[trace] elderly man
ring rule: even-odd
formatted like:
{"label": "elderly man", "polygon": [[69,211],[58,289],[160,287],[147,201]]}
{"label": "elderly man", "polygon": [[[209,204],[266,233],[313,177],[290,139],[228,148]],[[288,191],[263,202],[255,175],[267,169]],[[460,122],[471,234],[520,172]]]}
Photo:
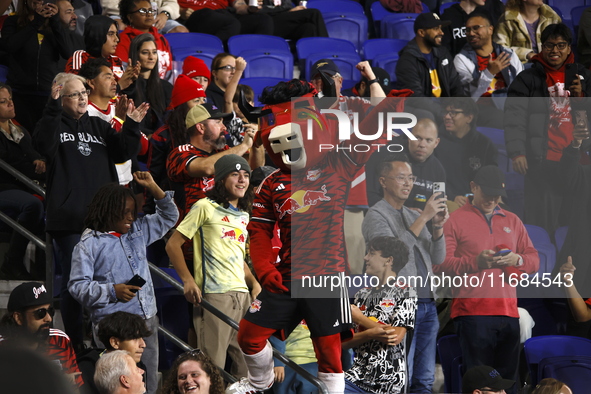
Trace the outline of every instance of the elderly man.
{"label": "elderly man", "polygon": [[129,352],[122,350],[117,350],[103,355],[96,364],[96,369],[94,379],[95,384],[100,394],[142,394],[146,392],[142,376],[144,371],[136,366],[134,359]]}
{"label": "elderly man", "polygon": [[[432,290],[429,281],[433,273],[433,266],[442,262],[445,255],[445,242],[442,228],[448,217],[445,199],[440,193],[432,195],[427,201],[422,212],[412,210],[404,205],[410,194],[416,179],[406,156],[401,154],[382,163],[379,169],[380,181],[385,196],[369,210],[363,222],[362,231],[367,243],[376,237],[383,236],[395,237],[402,240],[410,250],[409,263],[398,273],[401,277],[412,276],[420,279],[417,285],[418,304],[413,339],[409,351],[408,364],[410,392],[430,393],[434,382],[436,341],[439,325],[435,303],[436,294]],[[432,235],[426,227],[430,221],[433,229]]]}
{"label": "elderly man", "polygon": [[52,298],[43,284],[35,282],[25,282],[16,287],[10,294],[7,306],[8,313],[0,320],[0,341],[12,342],[35,349],[57,364],[67,375],[77,387],[82,387],[83,381],[77,363],[75,354],[69,338],[63,331],[52,328],[55,311]]}
{"label": "elderly man", "polygon": [[497,166],[485,166],[479,170],[470,185],[473,196],[464,206],[452,213],[444,228],[447,249],[445,261],[434,270],[449,276],[457,276],[465,278],[461,286],[454,286],[452,290],[453,299],[451,313],[460,342],[465,368],[481,365],[489,365],[497,369],[501,375],[515,380],[518,367],[520,337],[519,318],[515,286],[509,284],[520,278],[522,273],[531,274],[538,270],[539,258],[522,222],[515,214],[505,211],[498,206],[501,197],[506,197],[504,174]]}

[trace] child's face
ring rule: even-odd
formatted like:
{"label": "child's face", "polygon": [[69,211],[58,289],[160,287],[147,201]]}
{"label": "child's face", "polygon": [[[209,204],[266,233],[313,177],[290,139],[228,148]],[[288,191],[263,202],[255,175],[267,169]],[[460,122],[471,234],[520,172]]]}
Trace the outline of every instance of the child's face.
{"label": "child's face", "polygon": [[238,199],[243,198],[249,186],[250,176],[248,172],[244,170],[239,171],[235,171],[229,174],[226,179],[224,183],[225,187],[229,194],[229,199],[232,204],[236,205]]}
{"label": "child's face", "polygon": [[377,251],[371,248],[364,258],[366,266],[366,274],[369,275],[380,276],[388,267],[389,259],[382,257],[381,251]]}
{"label": "child's face", "polygon": [[133,198],[128,196],[126,199],[124,213],[123,218],[116,222],[114,231],[115,231],[121,234],[125,234],[129,231],[134,220],[135,202]]}

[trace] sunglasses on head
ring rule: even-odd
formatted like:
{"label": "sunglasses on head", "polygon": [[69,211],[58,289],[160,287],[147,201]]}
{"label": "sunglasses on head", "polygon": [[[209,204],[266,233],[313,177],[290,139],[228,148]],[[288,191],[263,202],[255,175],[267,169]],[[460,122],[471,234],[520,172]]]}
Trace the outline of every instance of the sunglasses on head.
{"label": "sunglasses on head", "polygon": [[177,360],[184,356],[191,355],[189,356],[194,356],[194,357],[204,354],[201,349],[198,348],[182,353],[177,357]]}
{"label": "sunglasses on head", "polygon": [[33,316],[36,320],[40,320],[44,318],[48,314],[53,318],[55,314],[55,310],[53,306],[48,308],[42,308],[32,311]]}

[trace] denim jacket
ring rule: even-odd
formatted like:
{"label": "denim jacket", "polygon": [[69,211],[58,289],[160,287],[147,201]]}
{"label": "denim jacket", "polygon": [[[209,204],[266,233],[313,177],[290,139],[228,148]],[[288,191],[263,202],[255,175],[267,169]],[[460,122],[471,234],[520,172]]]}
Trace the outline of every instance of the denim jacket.
{"label": "denim jacket", "polygon": [[[80,241],[74,249],[72,256],[72,265],[68,289],[74,298],[90,311],[92,323],[96,323],[104,317],[119,310],[139,315],[146,319],[155,316],[157,311],[154,289],[146,255],[146,247],[164,236],[175,224],[179,216],[177,208],[172,199],[173,192],[166,192],[166,197],[156,202],[156,213],[135,220],[129,232],[118,237],[112,234],[86,229],[83,233]],[[114,284],[127,283],[136,273],[147,281],[133,299],[126,303],[117,300],[114,288]]]}

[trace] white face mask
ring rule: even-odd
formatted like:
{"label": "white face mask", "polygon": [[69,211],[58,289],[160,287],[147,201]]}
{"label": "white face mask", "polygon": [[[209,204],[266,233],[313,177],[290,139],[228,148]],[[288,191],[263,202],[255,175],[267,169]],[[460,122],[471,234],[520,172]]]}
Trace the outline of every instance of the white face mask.
{"label": "white face mask", "polygon": [[307,160],[301,128],[299,124],[293,123],[288,123],[276,127],[272,129],[268,137],[271,148],[275,154],[279,154],[283,163],[293,171],[301,170],[306,167]]}

